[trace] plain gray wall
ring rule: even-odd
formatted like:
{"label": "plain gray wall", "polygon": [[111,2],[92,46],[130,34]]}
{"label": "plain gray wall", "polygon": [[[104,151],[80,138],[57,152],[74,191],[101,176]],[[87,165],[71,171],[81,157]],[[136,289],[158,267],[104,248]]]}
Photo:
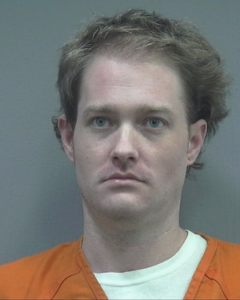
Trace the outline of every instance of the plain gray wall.
{"label": "plain gray wall", "polygon": [[196,173],[196,181],[187,181],[184,189],[181,216],[181,223],[184,228],[203,233],[231,242],[240,243],[239,219],[240,215],[240,178],[240,164],[239,151],[240,147],[239,128],[240,104],[239,105],[240,67],[239,61],[240,47],[239,33],[240,29],[240,1],[236,0],[141,0],[38,0],[0,0],[0,7],[0,117],[0,136],[1,140],[0,157],[0,187],[1,195],[0,218],[0,264],[45,250],[61,243],[78,239],[82,232],[82,215],[80,195],[76,182],[74,167],[66,158],[59,146],[52,131],[51,116],[55,114],[58,108],[58,98],[55,85],[59,55],[58,49],[79,29],[83,21],[92,17],[95,12],[108,15],[131,8],[142,8],[155,11],[177,19],[187,18],[199,26],[202,32],[218,50],[226,63],[226,68],[234,78],[231,96],[228,101],[231,113],[227,120],[223,123],[217,135],[209,144],[203,156],[207,166],[203,171]]}

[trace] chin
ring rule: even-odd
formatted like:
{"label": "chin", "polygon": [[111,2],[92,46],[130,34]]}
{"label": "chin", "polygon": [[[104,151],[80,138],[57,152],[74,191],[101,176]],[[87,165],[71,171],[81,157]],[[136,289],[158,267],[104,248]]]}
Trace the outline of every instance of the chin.
{"label": "chin", "polygon": [[107,216],[112,219],[119,220],[132,220],[137,219],[145,215],[150,208],[149,205],[149,200],[138,197],[134,197],[131,195],[119,195],[115,197],[110,199],[105,199],[104,203],[100,203],[102,204],[99,208],[104,216]]}

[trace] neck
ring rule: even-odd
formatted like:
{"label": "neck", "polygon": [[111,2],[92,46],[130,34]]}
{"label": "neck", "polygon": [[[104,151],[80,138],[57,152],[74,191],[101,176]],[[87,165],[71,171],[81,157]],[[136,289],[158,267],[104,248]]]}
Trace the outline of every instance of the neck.
{"label": "neck", "polygon": [[96,224],[87,217],[85,215],[84,224],[84,235],[82,249],[94,273],[113,272],[126,272],[150,267],[158,264],[172,257],[181,247],[187,236],[187,232],[180,228],[178,222],[167,222],[169,223],[155,226],[153,224],[139,228],[124,229],[115,228],[109,224],[103,228],[100,224]]}

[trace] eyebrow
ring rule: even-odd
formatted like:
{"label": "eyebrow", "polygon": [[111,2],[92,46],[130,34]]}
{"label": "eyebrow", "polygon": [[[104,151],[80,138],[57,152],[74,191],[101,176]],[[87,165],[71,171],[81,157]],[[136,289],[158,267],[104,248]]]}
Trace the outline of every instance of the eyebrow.
{"label": "eyebrow", "polygon": [[153,106],[145,104],[140,106],[139,106],[137,110],[140,113],[145,113],[149,114],[154,113],[166,113],[172,115],[173,115],[173,111],[172,113],[171,109],[166,106]]}
{"label": "eyebrow", "polygon": [[[104,104],[100,105],[91,105],[87,107],[83,113],[83,116],[86,117],[90,114],[93,113],[99,113],[110,114],[117,113],[118,110],[115,105],[109,104]],[[163,113],[170,114],[168,115],[173,115],[173,113],[168,107],[164,106],[155,106],[144,104],[137,107],[137,114],[146,114]]]}
{"label": "eyebrow", "polygon": [[117,111],[117,109],[112,105],[106,104],[108,105],[102,104],[104,105],[91,105],[86,108],[83,113],[83,115],[85,118],[88,114],[93,113],[102,113],[109,114],[113,113]]}

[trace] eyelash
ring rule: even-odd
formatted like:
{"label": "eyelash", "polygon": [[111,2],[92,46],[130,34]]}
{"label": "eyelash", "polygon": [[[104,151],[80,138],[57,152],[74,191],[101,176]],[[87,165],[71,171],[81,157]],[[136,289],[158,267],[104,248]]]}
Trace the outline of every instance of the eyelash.
{"label": "eyelash", "polygon": [[110,123],[111,123],[109,119],[104,117],[96,117],[92,119],[91,122],[92,125],[97,128],[104,128],[104,126],[98,126],[93,124],[95,120],[96,121],[100,119],[102,119]]}
{"label": "eyelash", "polygon": [[[104,117],[95,117],[90,120],[91,125],[96,128],[106,128],[104,125],[105,125],[107,121],[108,122],[107,128],[108,127],[110,124],[110,126],[114,124],[109,120],[111,119]],[[161,126],[160,127],[156,126],[158,127],[153,127],[149,126],[148,128],[153,129],[159,129],[167,125],[167,122],[164,120],[158,117],[150,117],[146,119],[145,119],[143,123],[141,124],[145,125],[150,121],[155,120],[159,121],[161,124]],[[93,123],[95,122],[100,119],[101,119],[105,121],[106,121],[103,125],[104,126],[99,126]]]}
{"label": "eyelash", "polygon": [[161,128],[166,125],[166,122],[161,119],[162,118],[155,117],[151,117],[147,119],[144,121],[144,124],[147,124],[147,122],[155,120],[159,122],[160,124],[161,122],[161,126],[160,127],[156,126],[158,127],[149,127],[152,129],[156,128],[157,129]]}

